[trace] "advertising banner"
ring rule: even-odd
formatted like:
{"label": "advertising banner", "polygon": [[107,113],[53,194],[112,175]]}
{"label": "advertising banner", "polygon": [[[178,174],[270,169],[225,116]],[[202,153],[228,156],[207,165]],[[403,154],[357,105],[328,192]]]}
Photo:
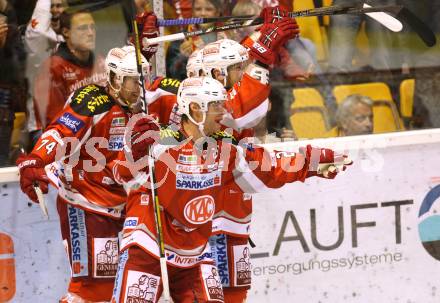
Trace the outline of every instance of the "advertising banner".
{"label": "advertising banner", "polygon": [[287,299],[292,302],[440,302],[440,283],[438,279],[440,268],[440,163],[440,143],[422,145],[400,146],[361,151],[352,166],[332,181],[314,177],[303,183],[296,183],[271,192],[254,195],[252,226],[252,239],[257,247],[251,250],[252,274],[252,287],[249,302],[279,302]]}

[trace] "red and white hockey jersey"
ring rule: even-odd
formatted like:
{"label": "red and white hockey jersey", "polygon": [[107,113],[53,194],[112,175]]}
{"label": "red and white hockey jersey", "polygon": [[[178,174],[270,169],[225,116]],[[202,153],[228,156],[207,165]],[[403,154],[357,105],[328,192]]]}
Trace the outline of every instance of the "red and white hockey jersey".
{"label": "red and white hockey jersey", "polygon": [[67,202],[90,211],[113,217],[119,218],[126,202],[126,193],[122,186],[113,181],[113,174],[109,166],[111,161],[117,158],[117,154],[123,149],[123,138],[129,115],[127,111],[119,105],[108,94],[105,88],[97,85],[88,85],[74,92],[68,99],[66,107],[56,117],[39,139],[31,153],[41,158],[47,166],[48,175],[59,189],[59,195]]}
{"label": "red and white hockey jersey", "polygon": [[[252,136],[253,132],[246,129],[254,126],[266,115],[268,108],[268,96],[270,92],[270,86],[262,83],[245,73],[242,80],[234,86],[229,92],[229,98],[226,105],[230,113],[223,122],[227,125],[235,130],[234,134],[237,134],[237,130],[240,130],[240,138]],[[222,199],[218,199],[213,222],[213,233],[225,233],[241,237],[245,237],[249,236],[252,210],[252,201],[251,195],[225,188]],[[148,88],[147,95],[149,113],[158,118],[159,122],[166,124],[179,124],[181,119],[177,111],[177,104],[176,95],[180,82],[177,80],[169,78],[157,78]],[[236,201],[234,205],[222,203],[231,200]]]}
{"label": "red and white hockey jersey", "polygon": [[[159,186],[157,190],[161,211],[161,217],[167,260],[171,266],[188,267],[200,262],[209,262],[211,255],[207,242],[212,233],[212,221],[219,199],[223,199],[223,193],[225,186],[239,193],[252,193],[282,186],[288,182],[303,181],[307,177],[308,163],[303,155],[291,153],[270,153],[259,146],[248,149],[230,143],[231,139],[220,132],[205,148],[199,148],[180,131],[168,129],[161,132],[161,143],[152,147],[156,161],[154,170],[156,182]],[[126,209],[127,217],[124,226],[124,235],[121,245],[122,251],[133,245],[139,246],[151,255],[158,257],[159,251],[156,240],[156,230],[153,206],[153,199],[146,181],[142,187],[129,193]],[[114,165],[115,178],[120,184],[131,179],[131,173],[122,161]]]}
{"label": "red and white hockey jersey", "polygon": [[[253,127],[267,114],[269,104],[268,97],[270,93],[270,85],[264,84],[245,73],[241,81],[235,84],[232,89],[228,92],[228,99],[225,104],[228,112],[222,123],[225,127],[230,127],[236,130],[240,130]],[[149,114],[157,117],[160,123],[167,124],[180,123],[180,116],[177,112],[177,101],[176,94],[180,83],[178,80],[169,78],[157,78],[148,88],[146,95],[148,104]]]}

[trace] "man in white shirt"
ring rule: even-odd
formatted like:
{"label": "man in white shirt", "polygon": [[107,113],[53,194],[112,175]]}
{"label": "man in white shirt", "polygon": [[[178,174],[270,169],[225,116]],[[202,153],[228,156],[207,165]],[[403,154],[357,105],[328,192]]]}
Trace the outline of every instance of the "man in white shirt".
{"label": "man in white shirt", "polygon": [[[64,40],[60,32],[60,24],[59,17],[64,12],[67,7],[65,0],[38,0],[35,7],[31,20],[26,28],[25,37],[25,43],[28,54],[26,71],[26,75],[30,85],[29,90],[31,93],[33,90],[33,84],[36,73],[42,62],[52,54],[54,53],[58,44]],[[37,130],[32,99],[31,95],[27,102],[27,108],[29,113],[28,120],[28,131],[31,132]]]}

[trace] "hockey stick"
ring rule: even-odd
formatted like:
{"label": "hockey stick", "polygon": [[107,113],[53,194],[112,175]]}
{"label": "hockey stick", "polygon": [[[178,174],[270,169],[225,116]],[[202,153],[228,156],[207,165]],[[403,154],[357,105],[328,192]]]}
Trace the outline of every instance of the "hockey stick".
{"label": "hockey stick", "polygon": [[[380,23],[389,29],[396,32],[401,30],[403,27],[400,20],[407,24],[422,40],[427,46],[431,47],[436,44],[436,38],[431,29],[409,10],[402,6],[388,6],[370,7],[367,5],[364,7],[340,7],[332,6],[296,12],[290,12],[288,17],[301,17],[348,14],[366,14]],[[159,26],[194,24],[210,23],[228,20],[231,21],[241,21],[244,27],[261,24],[262,20],[256,16],[239,16],[237,17],[201,18],[178,19],[168,20],[159,20]],[[222,29],[222,27],[213,26],[204,31],[186,32],[165,36],[143,41],[147,44],[155,44],[161,42],[180,40],[190,37],[211,32],[232,29],[226,25],[226,29]],[[254,22],[249,26],[244,20],[250,21],[249,17]],[[230,26],[233,28],[242,28],[239,26]]]}
{"label": "hockey stick", "polygon": [[[146,45],[151,45],[163,42],[168,42],[178,40],[182,40],[189,37],[197,36],[215,32],[241,28],[263,24],[263,19],[257,16],[240,16],[238,17],[201,18],[180,19],[166,20],[159,20],[157,24],[165,24],[177,25],[184,24],[191,19],[196,19],[196,24],[199,24],[209,22],[215,22],[219,20],[226,20],[229,18],[234,21],[240,21],[235,23],[231,23],[219,26],[214,25],[208,28],[190,32],[183,32],[150,39],[144,38],[143,43]],[[395,6],[385,6],[370,8],[332,6],[330,7],[326,7],[295,12],[289,12],[289,17],[297,17],[318,16],[344,14],[361,14],[386,11],[393,8],[394,10]],[[184,23],[179,23],[180,20]]]}
{"label": "hockey stick", "polygon": [[[33,187],[35,192],[36,193],[38,202],[41,210],[42,210],[44,216],[48,221],[49,217],[47,207],[45,202],[44,195],[38,183],[39,182],[34,181],[33,183]],[[26,154],[25,150],[22,148],[21,147],[21,152],[24,154]]]}
{"label": "hockey stick", "polygon": [[84,5],[93,5],[106,3],[111,2],[120,2],[120,0],[114,1],[116,0],[67,0],[67,5],[68,7],[72,7]]}
{"label": "hockey stick", "polygon": [[[294,12],[289,12],[288,16],[292,18],[300,17],[323,16],[327,15],[350,14],[362,14],[376,12],[385,12],[396,7],[397,6],[390,6],[366,7],[362,8],[361,6],[328,6],[317,8]],[[158,20],[158,26],[179,26],[193,24],[199,24],[221,22],[235,22],[247,20],[256,20],[262,24],[263,19],[258,16],[252,15],[245,15],[243,16],[228,16],[209,18],[198,18],[176,19],[166,19]]]}
{"label": "hockey stick", "polygon": [[[400,32],[403,28],[403,24],[397,19],[383,12],[376,12],[372,13],[366,13],[367,16],[375,20],[394,32]],[[371,6],[365,3],[364,3],[363,7],[366,8],[371,8]]]}
{"label": "hockey stick", "polygon": [[436,37],[432,30],[421,20],[413,13],[408,9],[402,6],[397,6],[394,8],[390,8],[389,12],[394,15],[397,19],[402,21],[412,29],[422,40],[428,47],[433,47],[436,43]]}
{"label": "hockey stick", "polygon": [[[155,189],[154,160],[150,148],[149,152],[148,163],[150,179],[152,200],[153,200],[153,206],[158,244],[159,248],[159,253],[160,267],[163,286],[163,293],[165,302],[172,302],[171,300],[167,265],[166,261],[164,243],[162,224],[160,214],[160,210],[159,199]],[[142,92],[142,96],[144,108],[144,112],[148,115],[148,110],[144,77],[142,69],[142,60],[139,36],[139,31],[136,19],[136,10],[134,5],[134,1],[132,1],[132,23],[134,35],[136,59]]]}
{"label": "hockey stick", "polygon": [[100,0],[102,1],[98,1],[90,3],[76,2],[73,6],[69,6],[68,11],[69,12],[85,11],[92,12],[100,10],[111,6],[119,3],[121,1],[119,0]]}
{"label": "hockey stick", "polygon": [[254,20],[244,20],[246,21],[236,23],[232,23],[219,26],[212,26],[206,29],[202,29],[190,32],[185,32],[174,34],[167,35],[149,39],[145,38],[143,40],[143,45],[152,45],[157,44],[161,42],[169,42],[178,40],[182,40],[186,38],[191,37],[203,35],[215,32],[219,32],[229,30],[247,27],[262,24],[260,23],[255,23]]}
{"label": "hockey stick", "polygon": [[36,183],[34,183],[33,187],[37,195],[38,201],[39,204],[44,216],[48,221],[49,219],[49,217],[47,207],[45,201],[44,196],[38,184]]}

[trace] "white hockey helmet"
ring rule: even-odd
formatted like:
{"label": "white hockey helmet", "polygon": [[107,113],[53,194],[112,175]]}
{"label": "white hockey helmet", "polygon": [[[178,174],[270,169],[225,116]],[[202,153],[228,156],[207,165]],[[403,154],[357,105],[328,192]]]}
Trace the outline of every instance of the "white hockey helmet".
{"label": "white hockey helmet", "polygon": [[187,72],[187,77],[196,77],[200,76],[203,72],[202,59],[202,53],[203,49],[198,49],[200,50],[195,50],[190,56],[188,59],[186,68]]}
{"label": "white hockey helmet", "polygon": [[[137,63],[136,54],[134,46],[125,46],[121,48],[114,48],[109,51],[105,61],[105,65],[107,77],[107,79],[110,85],[114,90],[119,91],[119,89],[113,87],[111,83],[110,72],[113,72],[115,75],[114,80],[119,87],[120,87],[123,82],[125,76],[134,77],[140,76],[139,75],[137,67]],[[142,72],[145,79],[149,79],[150,65],[143,55],[141,55],[142,68]]]}
{"label": "white hockey helmet", "polygon": [[247,49],[242,45],[234,40],[226,39],[222,39],[215,42],[207,44],[203,49],[202,56],[202,63],[204,74],[209,77],[212,77],[212,69],[219,69],[220,71],[226,78],[228,74],[227,72],[227,68],[232,65],[243,62],[247,61],[249,57]]}
{"label": "white hockey helmet", "polygon": [[[185,115],[195,124],[198,125],[199,129],[203,132],[203,125],[205,121],[209,103],[214,102],[221,102],[227,100],[227,93],[222,83],[212,78],[206,77],[191,77],[193,78],[188,78],[181,82],[178,90],[177,97],[178,110],[180,114]],[[190,113],[190,103],[195,103],[199,105],[203,115],[202,122],[196,122]]]}

